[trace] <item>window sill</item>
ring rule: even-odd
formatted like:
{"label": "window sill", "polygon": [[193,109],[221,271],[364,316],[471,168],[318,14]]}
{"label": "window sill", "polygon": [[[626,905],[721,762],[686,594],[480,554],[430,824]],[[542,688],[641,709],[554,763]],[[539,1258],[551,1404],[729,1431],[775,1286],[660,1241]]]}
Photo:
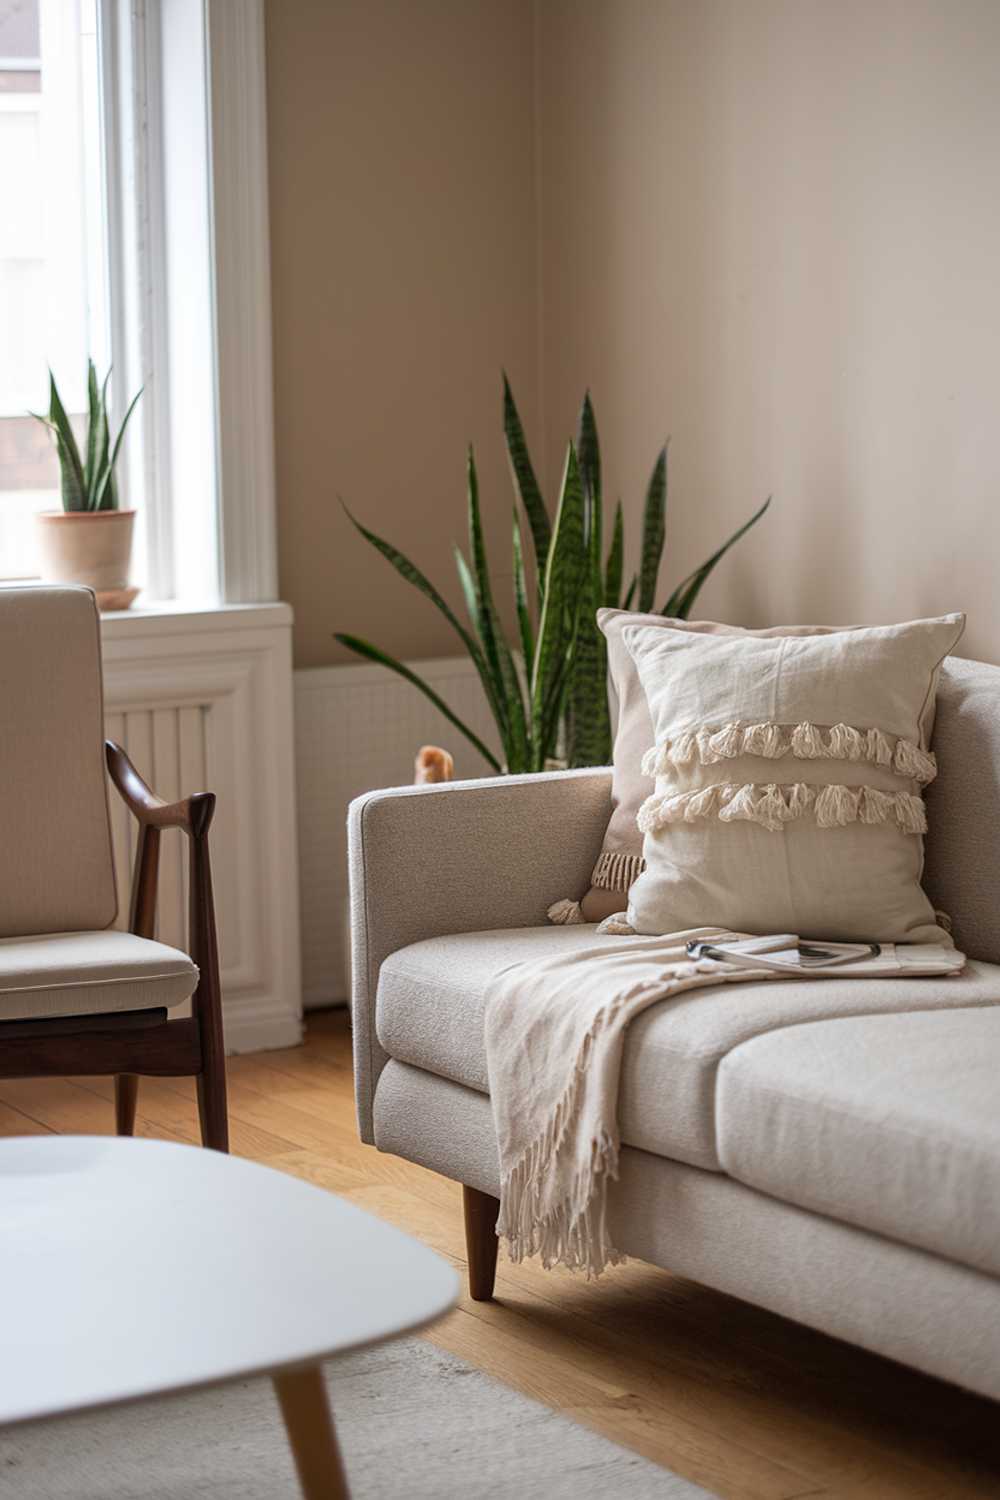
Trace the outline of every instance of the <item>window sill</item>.
{"label": "window sill", "polygon": [[280,602],[209,604],[186,601],[164,601],[140,605],[125,611],[104,613],[101,617],[102,638],[108,641],[246,629],[291,627],[294,615],[290,605]]}

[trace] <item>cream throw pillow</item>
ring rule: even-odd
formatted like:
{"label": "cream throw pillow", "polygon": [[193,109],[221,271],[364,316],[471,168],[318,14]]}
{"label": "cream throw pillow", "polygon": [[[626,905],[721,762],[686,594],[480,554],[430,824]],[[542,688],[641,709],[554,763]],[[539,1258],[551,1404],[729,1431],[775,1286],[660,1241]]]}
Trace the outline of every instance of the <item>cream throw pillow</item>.
{"label": "cream throw pillow", "polygon": [[660,615],[636,613],[608,608],[598,611],[597,621],[607,641],[609,702],[614,739],[611,819],[591,879],[591,887],[581,902],[581,919],[596,923],[613,913],[621,912],[626,903],[626,893],[643,868],[642,837],[637,825],[638,810],[653,788],[655,781],[641,770],[642,757],[654,740],[648,704],[635,665],[622,638],[623,627],[638,625],[702,635],[765,636],[827,634],[842,627],[804,626],[781,626],[749,631],[741,627],[711,622],[674,620]]}
{"label": "cream throw pillow", "polygon": [[654,743],[641,767],[656,783],[638,813],[646,868],[631,887],[627,920],[640,933],[664,933],[707,924],[753,933],[784,932],[837,940],[947,942],[921,885],[925,820],[921,789],[936,773],[929,746],[939,665],[963,634],[964,615],[939,619],[807,636],[718,636],[632,623],[620,631],[648,699]]}

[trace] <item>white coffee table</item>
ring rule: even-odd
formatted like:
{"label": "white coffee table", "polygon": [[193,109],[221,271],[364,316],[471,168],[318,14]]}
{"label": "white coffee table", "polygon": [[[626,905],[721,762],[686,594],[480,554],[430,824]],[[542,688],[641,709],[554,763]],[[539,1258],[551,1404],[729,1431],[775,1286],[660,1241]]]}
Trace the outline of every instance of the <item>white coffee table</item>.
{"label": "white coffee table", "polygon": [[274,1381],[304,1495],[310,1500],[337,1500],[348,1493],[320,1368],[321,1360],[420,1328],[442,1315],[456,1301],[458,1279],[446,1261],[408,1236],[327,1192],[271,1169],[205,1149],[142,1139],[52,1136],[0,1140],[0,1284],[3,1294],[0,1424],[44,1418],[265,1373]]}

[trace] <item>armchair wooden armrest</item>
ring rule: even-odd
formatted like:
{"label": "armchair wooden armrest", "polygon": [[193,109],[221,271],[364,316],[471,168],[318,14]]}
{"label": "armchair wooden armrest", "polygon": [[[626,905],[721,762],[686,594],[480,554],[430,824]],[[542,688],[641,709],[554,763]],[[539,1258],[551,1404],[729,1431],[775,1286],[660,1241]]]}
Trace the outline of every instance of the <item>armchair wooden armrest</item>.
{"label": "armchair wooden armrest", "polygon": [[[201,1067],[198,1077],[198,1098],[205,1142],[225,1151],[229,1147],[225,1095],[225,1061],[217,937],[208,838],[216,803],[215,793],[201,791],[171,804],[156,796],[136,770],[123,749],[111,740],[105,742],[106,767],[113,782],[139,826],[130,902],[129,930],[137,936],[154,939],[161,835],[164,829],[179,828],[188,836],[190,850],[188,947],[200,978],[192,1000],[193,1019],[197,1027]],[[134,1078],[131,1085],[120,1080],[119,1107],[134,1112]]]}
{"label": "armchair wooden armrest", "polygon": [[136,770],[125,751],[111,740],[105,742],[106,760],[111,779],[128,807],[141,825],[161,829],[167,827],[180,827],[190,835],[200,837],[206,835],[214,813],[216,798],[213,792],[196,793],[170,805],[157,797]]}

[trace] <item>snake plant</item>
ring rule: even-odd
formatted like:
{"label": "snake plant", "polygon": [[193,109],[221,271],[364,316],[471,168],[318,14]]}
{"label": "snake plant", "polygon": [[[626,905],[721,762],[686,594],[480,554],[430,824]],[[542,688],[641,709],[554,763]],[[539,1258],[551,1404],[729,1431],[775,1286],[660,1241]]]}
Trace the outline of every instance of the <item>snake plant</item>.
{"label": "snake plant", "polygon": [[99,388],[94,362],[88,359],[88,407],[85,452],[83,457],[51,372],[49,412],[45,415],[32,412],[33,416],[49,429],[55,443],[60,464],[62,505],[65,511],[86,512],[117,510],[119,503],[114,471],[126,427],[141,393],[137,392],[126,412],[113,445],[110,441],[107,397],[110,369]]}
{"label": "snake plant", "polygon": [[[601,605],[653,612],[664,542],[667,489],[667,445],[659,451],[646,492],[639,564],[624,592],[624,524],[621,500],[616,503],[608,551],[604,554],[601,461],[596,421],[589,393],[584,397],[576,440],[567,445],[557,506],[551,518],[533,467],[513,394],[505,375],[503,383],[503,427],[516,497],[512,526],[513,600],[517,637],[512,647],[497,612],[483,536],[477,474],[471,446],[467,458],[468,556],[456,545],[455,562],[469,623],[464,624],[425,575],[395,547],[346,512],[359,533],[438,608],[473,660],[497,729],[502,761],[415,671],[371,643],[351,634],[337,633],[336,639],[360,656],[391,669],[421,690],[496,772],[539,771],[555,763],[582,766],[608,763],[611,753],[611,730],[606,687],[606,645],[595,619]],[[768,510],[769,499],[731,537],[672,591],[659,613],[687,619],[705,581],[726,552]],[[521,513],[532,542],[535,584],[529,589]]]}

